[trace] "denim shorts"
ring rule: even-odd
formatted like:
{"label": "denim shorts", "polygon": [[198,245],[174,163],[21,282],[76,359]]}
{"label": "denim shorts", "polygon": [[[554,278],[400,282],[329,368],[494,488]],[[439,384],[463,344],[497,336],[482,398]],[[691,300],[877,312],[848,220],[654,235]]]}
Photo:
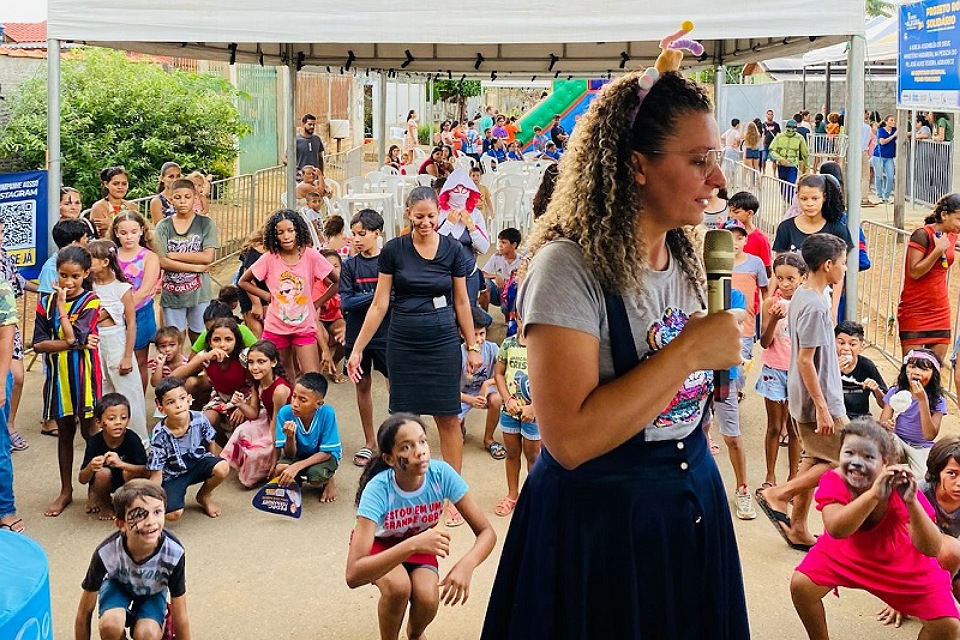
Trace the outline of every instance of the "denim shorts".
{"label": "denim shorts", "polygon": [[787,389],[788,371],[777,369],[764,365],[758,378],[755,388],[760,395],[769,400],[777,402],[783,402],[787,400]]}
{"label": "denim shorts", "polygon": [[167,590],[165,589],[159,593],[148,596],[133,596],[122,584],[110,579],[104,579],[99,591],[99,613],[101,617],[108,611],[114,609],[122,609],[128,612],[128,620],[132,616],[134,623],[127,626],[134,627],[137,620],[146,619],[152,619],[163,629],[167,607]]}
{"label": "denim shorts", "polygon": [[499,425],[502,432],[506,434],[519,435],[528,440],[537,441],[541,439],[537,422],[522,422],[516,418],[501,411]]}

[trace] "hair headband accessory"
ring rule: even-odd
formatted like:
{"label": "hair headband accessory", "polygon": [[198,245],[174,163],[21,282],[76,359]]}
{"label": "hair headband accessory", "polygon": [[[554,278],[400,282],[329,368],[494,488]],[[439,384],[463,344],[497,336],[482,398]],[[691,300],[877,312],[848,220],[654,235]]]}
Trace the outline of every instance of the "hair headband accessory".
{"label": "hair headband accessory", "polygon": [[663,73],[679,70],[683,57],[683,52],[688,51],[693,55],[698,57],[704,54],[704,48],[699,42],[684,37],[693,30],[694,24],[689,20],[683,22],[679,30],[663,38],[659,44],[661,52],[657,58],[653,67],[648,67],[639,78],[637,94],[639,100],[628,121],[631,129],[636,119],[639,109],[653,85],[658,81]]}
{"label": "hair headband accessory", "polygon": [[941,368],[941,364],[937,358],[933,355],[924,351],[910,350],[903,359],[903,364],[905,365],[912,359],[925,360],[932,363],[935,369],[940,372]]}

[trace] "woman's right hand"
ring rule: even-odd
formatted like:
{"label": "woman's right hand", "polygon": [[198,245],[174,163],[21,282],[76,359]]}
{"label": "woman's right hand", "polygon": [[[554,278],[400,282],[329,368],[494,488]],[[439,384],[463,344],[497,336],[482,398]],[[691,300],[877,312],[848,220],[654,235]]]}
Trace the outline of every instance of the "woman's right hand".
{"label": "woman's right hand", "polygon": [[945,254],[950,247],[952,242],[950,235],[946,233],[943,233],[934,238],[934,247],[936,252],[940,254]]}
{"label": "woman's right hand", "polygon": [[435,555],[442,558],[448,556],[450,545],[450,536],[448,533],[432,528],[424,531],[411,538],[414,548],[414,553],[419,554],[424,554]]}
{"label": "woman's right hand", "polygon": [[361,368],[361,364],[363,352],[355,349],[352,352],[350,357],[347,362],[347,369],[348,377],[356,384],[358,385],[364,372]]}
{"label": "woman's right hand", "polygon": [[741,313],[733,311],[726,311],[710,314],[699,312],[693,314],[675,340],[680,348],[683,359],[691,371],[706,370],[725,370],[740,364],[742,360],[741,353],[741,332],[739,326]]}

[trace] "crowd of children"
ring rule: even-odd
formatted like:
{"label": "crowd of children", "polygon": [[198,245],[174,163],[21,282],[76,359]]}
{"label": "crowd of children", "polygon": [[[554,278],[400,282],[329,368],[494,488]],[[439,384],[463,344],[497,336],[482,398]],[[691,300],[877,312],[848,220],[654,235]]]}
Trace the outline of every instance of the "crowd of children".
{"label": "crowd of children", "polygon": [[[77,191],[61,191],[61,219],[51,231],[60,250],[42,267],[33,346],[44,358],[43,431],[57,436],[61,492],[44,513],[56,517],[73,501],[74,443],[77,428],[87,443],[77,479],[87,487],[86,511],[120,529],[98,547],[84,581],[76,629],[88,638],[99,591],[101,637],[120,637],[130,608],[134,637],[150,637],[167,623],[188,639],[182,545],[163,525],[182,518],[190,485],[200,485],[195,501],[211,519],[222,514],[213,493],[234,469],[242,486],[252,489],[270,480],[317,486],[321,502],[334,501],[343,451],[335,408],[326,402],[328,378],[339,383],[377,291],[384,220],[368,208],[344,222],[313,192],[306,195],[307,211],[278,210],[245,245],[235,285],[223,286],[214,299],[208,270],[216,257],[217,227],[204,204],[206,177],[180,178],[180,166],[167,162],[161,174],[162,190],[150,205],[154,227],[126,201],[127,175],[121,166],[103,170],[104,197],[84,219]],[[876,365],[862,353],[864,328],[854,321],[835,322],[851,239],[839,219],[839,190],[831,177],[807,176],[799,182],[800,216],[781,225],[774,245],[756,225],[760,202],[749,192],[735,193],[715,222],[734,234],[733,305],[742,309],[742,365],[731,370],[731,395],[713,405],[713,416],[734,471],[733,510],[741,520],[756,518],[755,503],[791,548],[809,552],[789,583],[797,610],[811,638],[827,637],[822,597],[837,586],[867,589],[891,607],[885,619],[915,615],[930,638],[959,633],[952,578],[960,567],[960,438],[938,439],[946,406],[939,353],[919,346],[906,353],[896,383],[888,387]],[[362,472],[346,570],[348,586],[375,584],[381,592],[378,613],[381,637],[396,638],[409,606],[408,637],[421,637],[440,605],[466,601],[472,572],[494,549],[494,531],[457,470],[431,457],[422,420],[397,412],[375,430],[373,369],[388,382],[389,309],[352,372],[364,444],[350,459]],[[471,235],[483,238],[484,195],[473,180],[446,186],[480,196],[458,204],[444,222],[471,253],[479,294],[469,282],[474,344],[462,344],[459,424],[465,439],[469,412],[484,412],[482,446],[494,460],[504,460],[505,492],[491,512],[508,517],[519,499],[522,461],[531,469],[541,452],[534,391],[530,387],[523,322],[513,305],[523,258],[521,233],[509,227],[498,234],[496,252],[478,269]],[[749,487],[746,450],[762,441],[741,429],[740,401],[753,390],[765,400],[764,479],[754,493]],[[450,536],[434,528],[449,503],[476,534],[472,548],[440,579],[437,559],[450,553]],[[490,303],[500,308],[509,329],[501,345],[488,340]],[[814,503],[823,516],[825,534],[815,538],[807,527],[808,510]],[[23,450],[27,442],[13,427],[16,403],[8,424],[11,449]],[[778,478],[779,448],[787,447],[787,474]],[[755,355],[760,365],[754,388],[745,386]],[[154,388],[155,404],[147,414],[147,387]],[[3,280],[31,288],[5,269]],[[708,436],[714,456],[722,449]],[[160,420],[150,430],[148,414]]]}

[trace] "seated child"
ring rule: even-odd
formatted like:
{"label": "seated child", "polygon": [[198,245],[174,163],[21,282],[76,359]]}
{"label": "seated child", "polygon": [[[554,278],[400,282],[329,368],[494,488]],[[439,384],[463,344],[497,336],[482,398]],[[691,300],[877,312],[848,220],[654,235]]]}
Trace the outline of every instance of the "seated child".
{"label": "seated child", "polygon": [[481,305],[487,310],[487,303],[492,303],[500,307],[506,317],[507,311],[502,301],[502,296],[506,283],[514,272],[519,268],[525,257],[517,251],[522,238],[520,231],[514,228],[506,228],[498,234],[497,252],[489,259],[483,267],[483,275],[486,280],[486,288],[489,293],[486,297],[481,296]]}
{"label": "seated child", "polygon": [[918,487],[917,478],[907,466],[891,464],[896,461],[896,449],[890,434],[871,418],[860,418],[849,423],[842,432],[839,467],[822,475],[815,495],[818,510],[822,513],[825,531],[795,570],[790,587],[794,605],[811,640],[829,637],[822,598],[839,586],[867,591],[898,611],[919,618],[923,626],[919,638],[957,638],[960,634],[957,605],[953,598],[950,573],[938,564],[937,557],[942,547],[942,535],[936,525],[934,509]]}
{"label": "seated child", "polygon": [[494,342],[486,341],[487,329],[492,322],[492,318],[477,307],[471,307],[476,340],[481,348],[482,366],[472,374],[467,371],[467,352],[465,344],[461,345],[462,368],[460,393],[461,409],[459,417],[461,429],[466,434],[465,418],[472,408],[486,410],[486,420],[483,441],[483,446],[494,459],[501,460],[506,456],[506,448],[494,439],[494,433],[497,425],[502,404],[501,398],[497,390],[494,374],[499,348]]}
{"label": "seated child", "polygon": [[165,492],[160,486],[143,479],[134,479],[118,489],[113,498],[113,510],[117,515],[115,522],[119,530],[111,535],[97,547],[81,586],[83,590],[75,621],[75,637],[79,640],[91,640],[91,616],[99,601],[99,636],[104,640],[118,640],[126,637],[126,627],[131,627],[133,640],[153,640],[161,637],[167,612],[167,596],[169,591],[170,622],[179,639],[190,640],[190,630],[186,607],[185,566],[185,550],[178,539],[164,530]]}
{"label": "seated child", "polygon": [[342,450],[334,408],[324,402],[328,384],[323,375],[314,372],[305,374],[298,380],[290,397],[290,404],[283,406],[276,414],[276,445],[283,448],[282,457],[274,472],[281,484],[288,484],[295,481],[319,484],[322,488],[320,502],[332,502],[337,498],[334,477],[342,455]]}
{"label": "seated child", "polygon": [[130,419],[130,407],[128,399],[119,393],[107,393],[98,400],[94,412],[94,418],[99,431],[90,438],[87,444],[79,476],[80,484],[89,484],[91,496],[87,513],[99,513],[99,520],[114,520],[116,516],[113,510],[111,495],[129,480],[136,478],[145,478],[149,475],[146,468],[147,459],[146,452],[138,435],[128,430]]}
{"label": "seated child", "polygon": [[215,430],[203,413],[190,410],[192,399],[185,389],[183,380],[171,377],[160,381],[155,390],[157,405],[164,418],[154,429],[147,469],[151,472],[150,480],[161,485],[166,492],[166,518],[170,521],[177,521],[182,517],[185,503],[185,496],[188,486],[203,483],[196,496],[197,501],[208,516],[215,519],[222,511],[211,499],[213,491],[229,474],[229,463],[215,456],[211,450],[214,446]]}
{"label": "seated child", "polygon": [[306,204],[299,208],[298,212],[306,219],[313,228],[319,238],[323,238],[323,224],[327,216],[327,211],[324,200],[319,192],[314,191],[307,194],[305,200]]}
{"label": "seated child", "polygon": [[869,400],[872,395],[882,410],[884,403],[883,398],[888,388],[874,362],[861,354],[864,337],[864,328],[856,321],[843,321],[835,327],[836,342],[847,417],[851,419],[864,416],[871,416]]}
{"label": "seated child", "polygon": [[219,297],[210,302],[203,314],[204,329],[192,344],[189,359],[191,360],[205,350],[206,338],[211,326],[215,320],[222,318],[232,318],[237,320],[243,343],[243,348],[250,348],[257,340],[255,334],[233,314],[233,307]]}
{"label": "seated child", "polygon": [[178,328],[171,326],[167,326],[159,328],[152,343],[157,347],[157,356],[148,360],[147,366],[151,373],[150,382],[155,387],[164,378],[171,377],[172,371],[186,363],[187,359],[181,352],[183,335]]}

